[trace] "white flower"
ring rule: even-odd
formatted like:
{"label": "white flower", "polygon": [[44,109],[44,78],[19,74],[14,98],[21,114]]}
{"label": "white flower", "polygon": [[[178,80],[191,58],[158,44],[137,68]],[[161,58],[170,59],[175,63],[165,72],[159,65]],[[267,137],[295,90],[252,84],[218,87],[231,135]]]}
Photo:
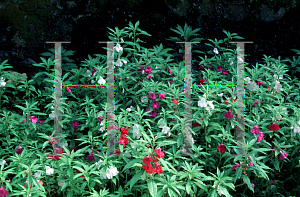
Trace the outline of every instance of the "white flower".
{"label": "white flower", "polygon": [[144,74],[145,73],[143,69],[142,74]]}
{"label": "white flower", "polygon": [[127,108],[127,111],[131,112],[132,110],[132,106],[129,107],[131,108]]}
{"label": "white flower", "polygon": [[164,123],[163,119],[161,118],[158,122],[158,126],[159,128],[163,128],[165,124]]}
{"label": "white flower", "polygon": [[61,187],[67,182],[63,181],[62,182],[58,182],[58,185]]}
{"label": "white flower", "polygon": [[282,92],[282,89],[283,91],[282,86],[279,81],[276,81],[275,84],[274,90],[275,89],[279,91],[281,90]]}
{"label": "white flower", "polygon": [[54,106],[53,106],[51,107],[50,108],[50,109],[54,109]]}
{"label": "white flower", "polygon": [[221,189],[219,185],[217,190],[219,195],[222,196],[224,194],[225,195],[223,191]]}
{"label": "white flower", "polygon": [[131,147],[134,149],[138,148],[136,147],[138,146],[136,146],[132,144],[131,143]]}
{"label": "white flower", "polygon": [[88,69],[84,75],[86,77],[90,77],[92,74]]}
{"label": "white flower", "polygon": [[283,79],[283,75],[279,75],[279,79]]}
{"label": "white flower", "polygon": [[54,113],[56,112],[52,111],[50,115],[49,113],[49,118],[54,119],[55,115]]}
{"label": "white flower", "polygon": [[213,52],[217,54],[219,54],[219,53],[217,49],[218,48],[214,48]]}
{"label": "white flower", "polygon": [[139,130],[139,125],[135,124],[134,125],[132,133],[133,131],[133,137],[137,139],[139,139],[141,136]]}
{"label": "white flower", "polygon": [[36,179],[38,177],[41,177],[41,172],[36,172],[35,175]]}
{"label": "white flower", "polygon": [[232,60],[230,63],[230,66],[232,66],[233,62]]}
{"label": "white flower", "polygon": [[294,129],[294,133],[300,133],[300,127],[297,125],[295,125]]}
{"label": "white flower", "polygon": [[119,173],[116,167],[110,166],[110,167],[106,169],[106,175],[108,179],[112,179],[112,177],[117,175]]}
{"label": "white flower", "polygon": [[104,173],[100,175],[100,179],[106,179],[107,177],[106,178],[106,173]]}
{"label": "white flower", "polygon": [[99,78],[98,82],[100,85],[104,85],[106,82],[100,75],[100,80]]}
{"label": "white flower", "polygon": [[203,99],[202,97],[201,101],[198,101],[198,106],[202,107],[206,107],[207,105],[207,103],[204,97]]}
{"label": "white flower", "polygon": [[114,48],[117,52],[123,51],[123,48],[119,45],[121,44],[117,44]]}
{"label": "white flower", "polygon": [[249,84],[252,82],[250,82],[251,80],[251,78],[247,77],[245,78],[244,79],[248,85]]}
{"label": "white flower", "polygon": [[[148,104],[148,101],[147,96],[143,96],[142,98],[141,96],[141,102],[143,103],[147,102]],[[142,100],[143,99],[145,100]]]}
{"label": "white flower", "polygon": [[213,101],[207,101],[207,102],[211,109],[214,109]]}
{"label": "white flower", "polygon": [[222,97],[223,95],[223,93],[219,94],[217,94],[217,96]]}
{"label": "white flower", "polygon": [[127,61],[123,59],[120,59],[120,57],[117,61],[116,63],[115,61],[115,65],[121,67],[123,65],[122,61],[125,63],[123,64],[127,64]]}
{"label": "white flower", "polygon": [[256,90],[256,92],[259,88],[259,86],[254,82],[250,82],[252,83],[247,84],[246,88],[248,88],[250,90]]}
{"label": "white flower", "polygon": [[0,82],[0,87],[4,87],[6,84],[7,83],[3,80],[5,80],[2,76]]}
{"label": "white flower", "polygon": [[105,129],[105,125],[104,127],[100,127],[99,131],[103,132]]}
{"label": "white flower", "polygon": [[1,159],[0,161],[0,165],[3,165],[7,162],[5,160]]}
{"label": "white flower", "polygon": [[171,129],[169,127],[165,126],[164,127],[163,125],[162,130],[165,134]]}
{"label": "white flower", "polygon": [[100,163],[100,165],[98,167],[98,171],[99,169],[100,168],[102,164],[101,163],[104,162],[100,159],[97,163],[96,161],[96,165]]}
{"label": "white flower", "polygon": [[46,170],[46,174],[49,175],[53,174],[54,173],[54,169],[48,166],[45,166]]}

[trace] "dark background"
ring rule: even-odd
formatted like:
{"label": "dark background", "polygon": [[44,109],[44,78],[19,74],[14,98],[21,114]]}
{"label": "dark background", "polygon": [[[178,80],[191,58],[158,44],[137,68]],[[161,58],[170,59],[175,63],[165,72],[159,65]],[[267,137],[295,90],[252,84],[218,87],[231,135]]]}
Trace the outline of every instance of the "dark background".
{"label": "dark background", "polygon": [[[87,0],[70,1],[62,0],[28,0],[26,1],[1,1],[0,6],[0,62],[9,59],[8,63],[14,67],[14,71],[27,74],[30,79],[42,69],[32,66],[33,63],[41,63],[40,54],[54,48],[54,44],[45,44],[45,41],[70,41],[72,44],[63,44],[64,49],[76,51],[70,58],[75,60],[75,64],[80,65],[81,61],[88,58],[88,54],[107,54],[104,49],[105,45],[97,42],[108,40],[107,27],[113,28],[117,26],[121,29],[128,25],[129,20],[133,23],[139,20],[141,29],[149,33],[153,37],[141,36],[142,40],[147,41],[142,46],[151,48],[155,45],[163,44],[164,48],[174,48],[173,53],[178,53],[178,44],[164,39],[179,35],[169,29],[175,29],[178,23],[182,27],[186,23],[194,29],[201,28],[200,37],[206,39],[222,39],[226,37],[222,31],[223,29],[232,33],[236,33],[247,41],[253,41],[254,43],[245,45],[245,54],[249,55],[245,60],[252,65],[257,62],[262,63],[263,54],[271,57],[292,58],[296,53],[289,49],[299,49],[300,28],[299,1],[284,1],[280,0],[274,1],[244,1],[192,0],[133,0],[129,1]],[[205,40],[196,47],[203,51],[211,50],[204,45]],[[173,10],[178,8],[178,12]]]}

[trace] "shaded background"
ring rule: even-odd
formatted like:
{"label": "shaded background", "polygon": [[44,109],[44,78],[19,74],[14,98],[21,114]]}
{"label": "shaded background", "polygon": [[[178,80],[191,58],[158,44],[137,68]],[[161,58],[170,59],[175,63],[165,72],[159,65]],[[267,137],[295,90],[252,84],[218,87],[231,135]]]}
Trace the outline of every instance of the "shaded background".
{"label": "shaded background", "polygon": [[[133,23],[140,21],[140,28],[153,36],[151,37],[142,37],[147,43],[142,46],[151,48],[155,45],[163,44],[164,48],[173,48],[172,53],[178,53],[178,44],[165,40],[171,36],[179,36],[169,29],[175,29],[178,23],[182,28],[185,22],[194,29],[201,28],[200,37],[206,39],[222,39],[226,37],[222,31],[223,29],[232,33],[236,33],[247,41],[253,41],[253,44],[246,44],[245,53],[249,55],[245,60],[251,65],[262,62],[263,54],[276,58],[281,55],[281,59],[290,58],[297,54],[289,49],[299,49],[300,43],[299,39],[300,33],[299,0],[258,1],[254,0],[243,1],[195,0],[132,0],[128,1],[122,0],[115,1],[101,0],[80,0],[76,1],[56,0],[9,0],[0,2],[0,62],[9,59],[8,63],[14,67],[14,71],[21,73],[27,73],[29,80],[42,68],[33,67],[32,63],[41,63],[40,54],[54,48],[54,44],[45,44],[45,41],[70,41],[72,44],[63,44],[64,49],[76,51],[70,58],[75,60],[75,64],[80,65],[81,61],[88,58],[88,54],[106,54],[103,43],[98,45],[98,41],[104,41],[108,40],[107,32],[109,27],[113,29],[117,26],[121,29],[128,25],[129,20]],[[204,51],[210,50],[203,42],[196,48]]]}

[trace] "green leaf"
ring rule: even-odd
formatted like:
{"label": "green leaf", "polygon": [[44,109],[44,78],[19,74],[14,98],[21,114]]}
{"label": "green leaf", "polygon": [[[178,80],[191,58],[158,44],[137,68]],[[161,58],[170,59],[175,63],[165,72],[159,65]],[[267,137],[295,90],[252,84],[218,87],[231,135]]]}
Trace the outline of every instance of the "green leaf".
{"label": "green leaf", "polygon": [[142,159],[138,159],[140,158],[132,160],[128,163],[127,163],[122,171],[123,172],[124,172],[131,167],[136,163],[140,162],[141,160],[142,162]]}
{"label": "green leaf", "polygon": [[151,195],[151,196],[156,197],[157,193],[157,186],[153,179],[152,179],[148,181],[148,188]]}
{"label": "green leaf", "polygon": [[145,171],[140,170],[140,171],[133,176],[133,178],[126,184],[127,186],[129,182],[130,185],[130,191],[134,185],[140,178],[144,172]]}

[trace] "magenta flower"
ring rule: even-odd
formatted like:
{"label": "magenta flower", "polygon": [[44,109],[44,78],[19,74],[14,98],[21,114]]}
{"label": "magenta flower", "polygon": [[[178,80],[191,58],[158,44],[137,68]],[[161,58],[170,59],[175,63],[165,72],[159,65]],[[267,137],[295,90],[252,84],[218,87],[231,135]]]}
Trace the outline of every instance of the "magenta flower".
{"label": "magenta flower", "polygon": [[157,114],[154,110],[148,114],[150,114],[150,117],[155,117],[153,118],[157,117]]}
{"label": "magenta flower", "polygon": [[154,93],[150,91],[147,93],[149,94],[149,98],[154,100],[155,98],[156,100],[156,97],[155,93]]}
{"label": "magenta flower", "polygon": [[37,123],[38,119],[34,116],[30,116],[29,120],[30,119],[35,125]]}
{"label": "magenta flower", "polygon": [[144,70],[144,67],[142,66],[141,65],[139,69],[136,70],[140,71]]}
{"label": "magenta flower", "polygon": [[43,124],[45,120],[39,120],[39,125],[42,125]]}
{"label": "magenta flower", "polygon": [[8,190],[4,190],[3,186],[1,186],[0,189],[0,197],[7,197],[9,193]]}
{"label": "magenta flower", "polygon": [[231,110],[227,111],[229,112],[224,113],[224,117],[228,118],[229,119],[233,119],[233,113],[232,115]]}
{"label": "magenta flower", "polygon": [[286,159],[288,155],[286,151],[285,152],[281,151],[281,155],[278,157],[282,160],[285,160]]}
{"label": "magenta flower", "polygon": [[232,166],[234,167],[230,168],[234,171],[236,167],[237,168],[241,166],[240,165],[239,163],[234,163],[236,164]]}
{"label": "magenta flower", "polygon": [[90,155],[87,156],[88,160],[91,161],[95,161],[93,150],[90,154]]}
{"label": "magenta flower", "polygon": [[270,184],[273,184],[273,180],[270,180]]}
{"label": "magenta flower", "polygon": [[16,151],[14,151],[18,154],[21,154],[23,150],[21,146],[20,147],[20,143],[19,145]]}
{"label": "magenta flower", "polygon": [[166,95],[158,92],[157,94],[159,95],[159,99],[161,99],[162,100],[165,96]]}
{"label": "magenta flower", "polygon": [[252,128],[254,129],[251,129],[251,133],[258,134],[259,134],[260,130],[259,130],[257,125]]}
{"label": "magenta flower", "polygon": [[150,78],[152,78],[152,76],[148,74],[147,76],[148,80]]}
{"label": "magenta flower", "polygon": [[217,72],[222,72],[222,70],[221,66],[218,66],[217,68]]}
{"label": "magenta flower", "polygon": [[[263,85],[263,82],[259,81],[256,83],[259,85]],[[260,78],[259,78],[260,80],[262,79]]]}
{"label": "magenta flower", "polygon": [[159,108],[160,107],[160,103],[158,101],[154,100],[154,101],[151,106],[151,107],[155,109],[155,108]]}
{"label": "magenta flower", "polygon": [[211,67],[207,67],[206,69],[212,70]]}
{"label": "magenta flower", "polygon": [[77,127],[79,124],[79,122],[73,121],[72,126],[73,127]]}
{"label": "magenta flower", "polygon": [[70,87],[66,87],[67,91],[70,92],[72,91],[68,88]]}
{"label": "magenta flower", "polygon": [[152,69],[150,66],[147,66],[145,70],[145,73],[150,74]]}
{"label": "magenta flower", "polygon": [[253,163],[251,161],[250,164],[251,168],[253,165]]}
{"label": "magenta flower", "polygon": [[225,76],[227,73],[228,72],[224,69],[222,69],[222,72]]}
{"label": "magenta flower", "polygon": [[150,111],[150,107],[148,107],[148,109],[147,107],[145,111],[147,111],[145,112]]}
{"label": "magenta flower", "polygon": [[94,69],[92,72],[92,75],[99,69],[95,68]]}
{"label": "magenta flower", "polygon": [[170,79],[170,83],[172,86],[173,82],[173,79]]}
{"label": "magenta flower", "polygon": [[259,142],[263,140],[264,139],[264,135],[263,132],[259,131],[259,135],[257,139],[257,142]]}
{"label": "magenta flower", "polygon": [[203,65],[199,65],[201,66],[197,69],[203,71],[204,71],[204,66]]}
{"label": "magenta flower", "polygon": [[252,182],[251,187],[253,187],[254,189],[255,186]]}

